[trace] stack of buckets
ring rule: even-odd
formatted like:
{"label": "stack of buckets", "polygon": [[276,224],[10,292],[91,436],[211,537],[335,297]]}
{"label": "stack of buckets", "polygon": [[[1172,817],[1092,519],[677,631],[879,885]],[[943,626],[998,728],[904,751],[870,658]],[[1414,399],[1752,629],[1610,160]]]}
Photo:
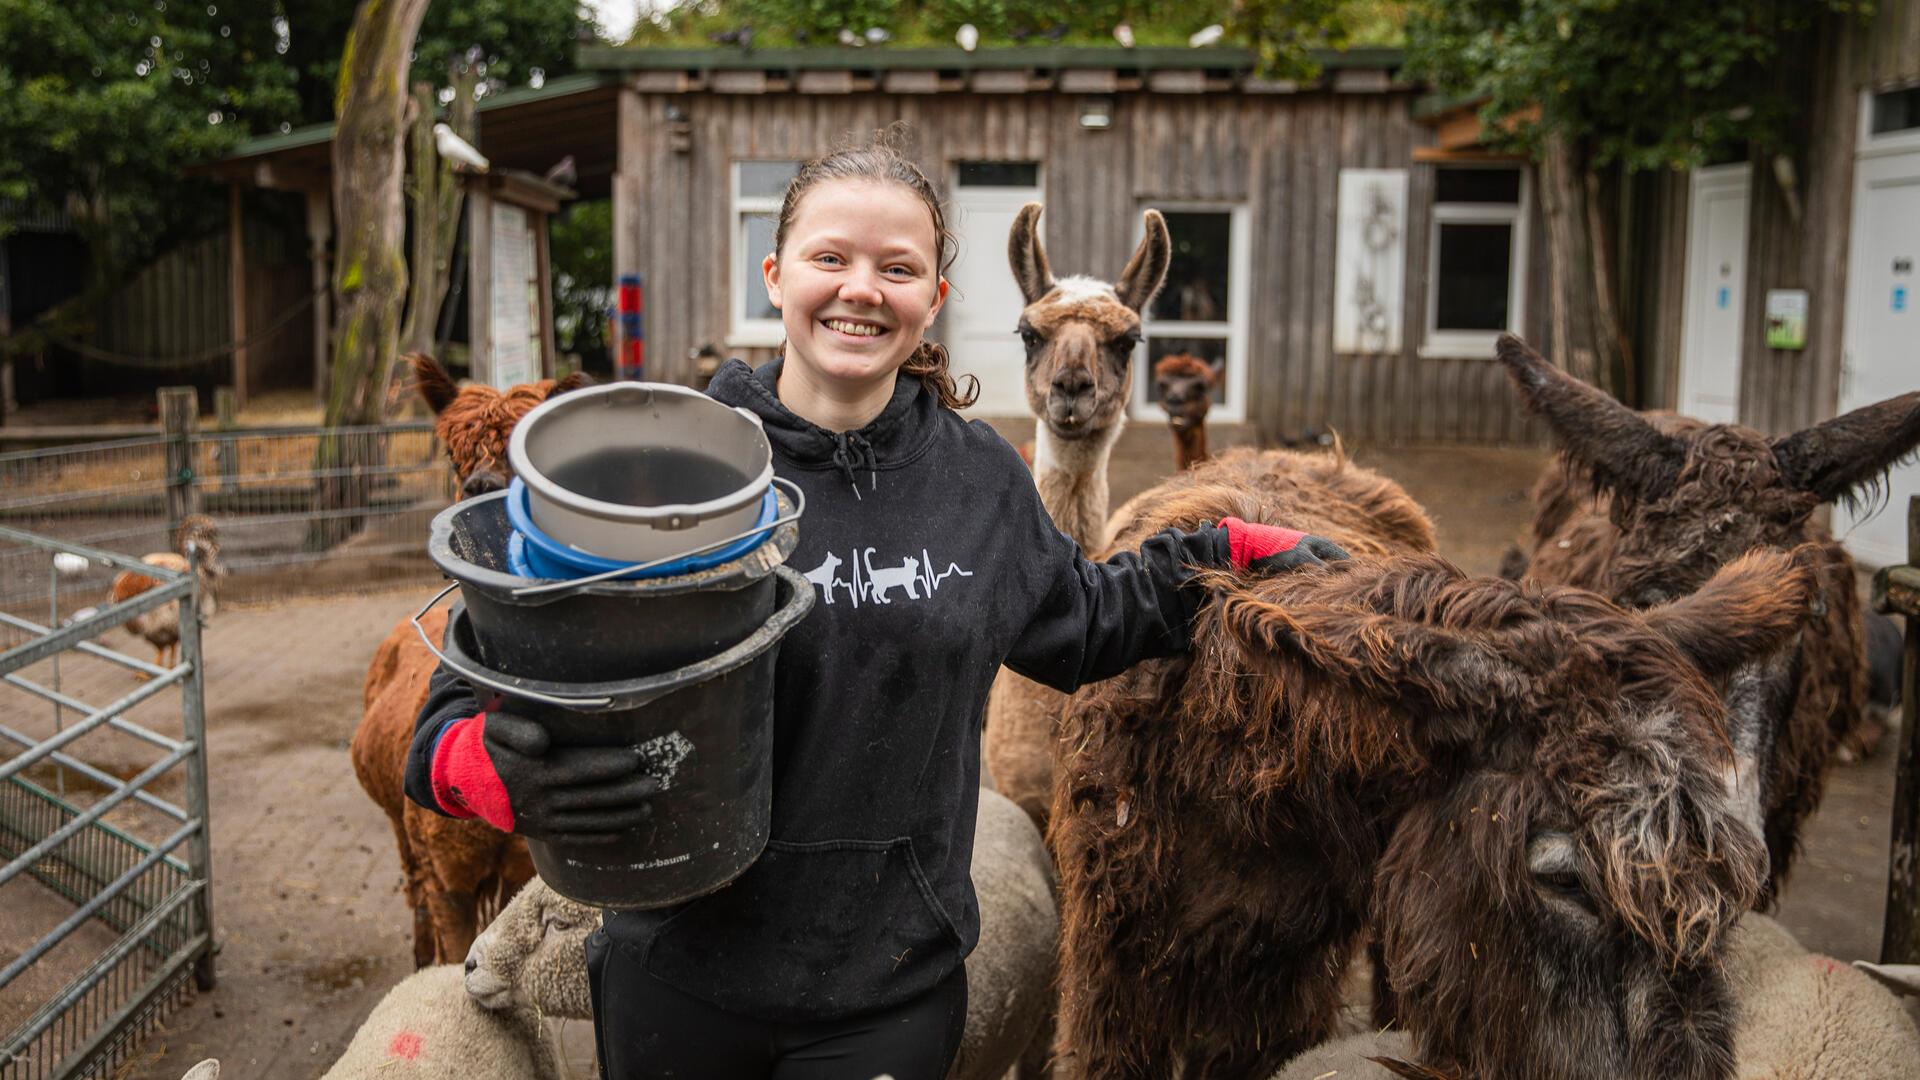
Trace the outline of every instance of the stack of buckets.
{"label": "stack of buckets", "polygon": [[576,901],[631,910],[671,905],[715,890],[742,873],[760,854],[769,833],[773,669],[780,639],[813,606],[813,589],[784,563],[797,542],[798,507],[774,486],[770,446],[757,418],[679,386],[627,382],[585,389],[550,399],[518,424],[508,449],[516,477],[507,491],[458,502],[434,519],[429,553],[462,592],[438,651],[447,665],[466,677],[488,708],[505,708],[545,724],[555,746],[632,746],[663,785],[648,823],[616,843],[570,843],[561,838],[527,840],[535,866],[549,886]]}

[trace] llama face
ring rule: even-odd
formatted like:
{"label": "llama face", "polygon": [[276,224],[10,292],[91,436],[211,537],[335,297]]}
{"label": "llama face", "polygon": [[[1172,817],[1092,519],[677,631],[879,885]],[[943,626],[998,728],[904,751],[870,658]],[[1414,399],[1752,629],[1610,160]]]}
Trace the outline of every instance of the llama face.
{"label": "llama face", "polygon": [[1772,439],[1739,424],[1711,424],[1683,416],[1635,413],[1608,395],[1563,373],[1518,339],[1507,334],[1497,350],[1526,405],[1546,418],[1570,465],[1604,498],[1618,535],[1567,538],[1567,559],[1593,558],[1604,544],[1609,562],[1595,588],[1633,607],[1659,603],[1697,588],[1721,566],[1753,548],[1787,549],[1809,538],[1809,517],[1824,502],[1869,499],[1888,468],[1920,447],[1920,391],[1867,407],[1794,434]]}
{"label": "llama face", "polygon": [[418,353],[408,356],[418,392],[436,415],[435,434],[445,448],[459,483],[458,498],[472,497],[504,489],[513,476],[507,450],[514,424],[548,397],[587,385],[589,380],[579,372],[558,381],[547,380],[517,385],[504,392],[474,383],[457,387],[446,370],[429,357]]}
{"label": "llama face", "polygon": [[1169,424],[1176,432],[1202,426],[1212,404],[1212,394],[1221,372],[1220,366],[1187,354],[1173,354],[1163,358],[1154,365],[1156,395],[1168,417]]}
{"label": "llama face", "polygon": [[1156,210],[1145,211],[1145,235],[1115,285],[1078,275],[1055,281],[1037,231],[1042,208],[1036,203],[1024,206],[1010,233],[1009,255],[1014,275],[1027,303],[1017,327],[1026,349],[1026,388],[1029,407],[1056,438],[1074,440],[1110,430],[1123,415],[1131,386],[1131,357],[1140,340],[1140,314],[1163,284],[1169,266],[1171,246],[1164,220]]}

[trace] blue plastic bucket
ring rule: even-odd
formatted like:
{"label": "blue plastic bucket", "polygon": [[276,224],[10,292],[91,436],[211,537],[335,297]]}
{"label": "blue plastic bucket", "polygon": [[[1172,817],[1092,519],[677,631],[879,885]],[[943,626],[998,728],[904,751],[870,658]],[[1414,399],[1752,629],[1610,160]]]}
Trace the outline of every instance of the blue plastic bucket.
{"label": "blue plastic bucket", "polygon": [[[564,545],[539,530],[530,513],[528,489],[517,476],[510,484],[505,506],[513,531],[507,546],[508,569],[520,576],[553,580],[567,580],[618,569],[631,563],[600,557]],[[765,528],[722,548],[620,576],[625,581],[675,576],[700,571],[737,559],[766,541],[772,532],[770,525],[779,516],[778,499],[771,485],[765,492],[756,524]]]}

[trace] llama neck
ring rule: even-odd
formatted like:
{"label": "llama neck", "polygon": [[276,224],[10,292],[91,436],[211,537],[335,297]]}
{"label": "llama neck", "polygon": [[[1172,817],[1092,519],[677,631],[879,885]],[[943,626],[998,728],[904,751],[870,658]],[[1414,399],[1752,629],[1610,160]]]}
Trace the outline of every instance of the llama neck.
{"label": "llama neck", "polygon": [[1034,473],[1041,500],[1057,527],[1090,554],[1103,546],[1109,501],[1108,464],[1111,450],[1125,426],[1124,416],[1118,416],[1110,427],[1076,440],[1057,439],[1044,422],[1037,422],[1034,455]]}
{"label": "llama neck", "polygon": [[1188,469],[1209,459],[1209,454],[1205,424],[1204,421],[1185,428],[1171,428],[1174,441],[1175,453],[1176,471]]}

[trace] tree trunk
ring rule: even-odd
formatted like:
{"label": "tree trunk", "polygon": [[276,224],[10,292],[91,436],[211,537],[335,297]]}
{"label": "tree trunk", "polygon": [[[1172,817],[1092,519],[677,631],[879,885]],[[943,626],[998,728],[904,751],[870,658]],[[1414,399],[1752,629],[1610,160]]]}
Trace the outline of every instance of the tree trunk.
{"label": "tree trunk", "polygon": [[[384,377],[395,357],[407,273],[402,251],[404,228],[402,147],[407,99],[404,89],[410,54],[429,0],[360,0],[345,48],[336,97],[337,122],[332,154],[337,246],[334,281],[336,316],[330,385],[324,423],[330,429],[346,426],[369,427],[381,421]],[[317,550],[329,547],[359,529],[370,491],[365,467],[377,463],[380,440],[376,432],[323,434],[316,452],[315,519],[309,530],[308,546]]]}
{"label": "tree trunk", "polygon": [[1610,214],[1614,204],[1604,197],[1602,179],[1590,165],[1583,150],[1557,134],[1546,138],[1539,160],[1540,183],[1548,243],[1550,328],[1549,353],[1573,375],[1623,398],[1630,394],[1630,362],[1615,289],[1620,279],[1614,260]]}
{"label": "tree trunk", "polygon": [[[411,287],[406,317],[401,334],[402,352],[433,353],[437,317],[450,285],[450,272],[463,198],[462,187],[450,164],[438,155],[433,136],[434,117],[432,88],[423,82],[414,87],[414,119],[411,137],[412,177],[410,192],[414,216]],[[478,74],[470,64],[455,67],[451,81],[453,96],[445,120],[451,129],[471,144],[477,145],[473,94]]]}

